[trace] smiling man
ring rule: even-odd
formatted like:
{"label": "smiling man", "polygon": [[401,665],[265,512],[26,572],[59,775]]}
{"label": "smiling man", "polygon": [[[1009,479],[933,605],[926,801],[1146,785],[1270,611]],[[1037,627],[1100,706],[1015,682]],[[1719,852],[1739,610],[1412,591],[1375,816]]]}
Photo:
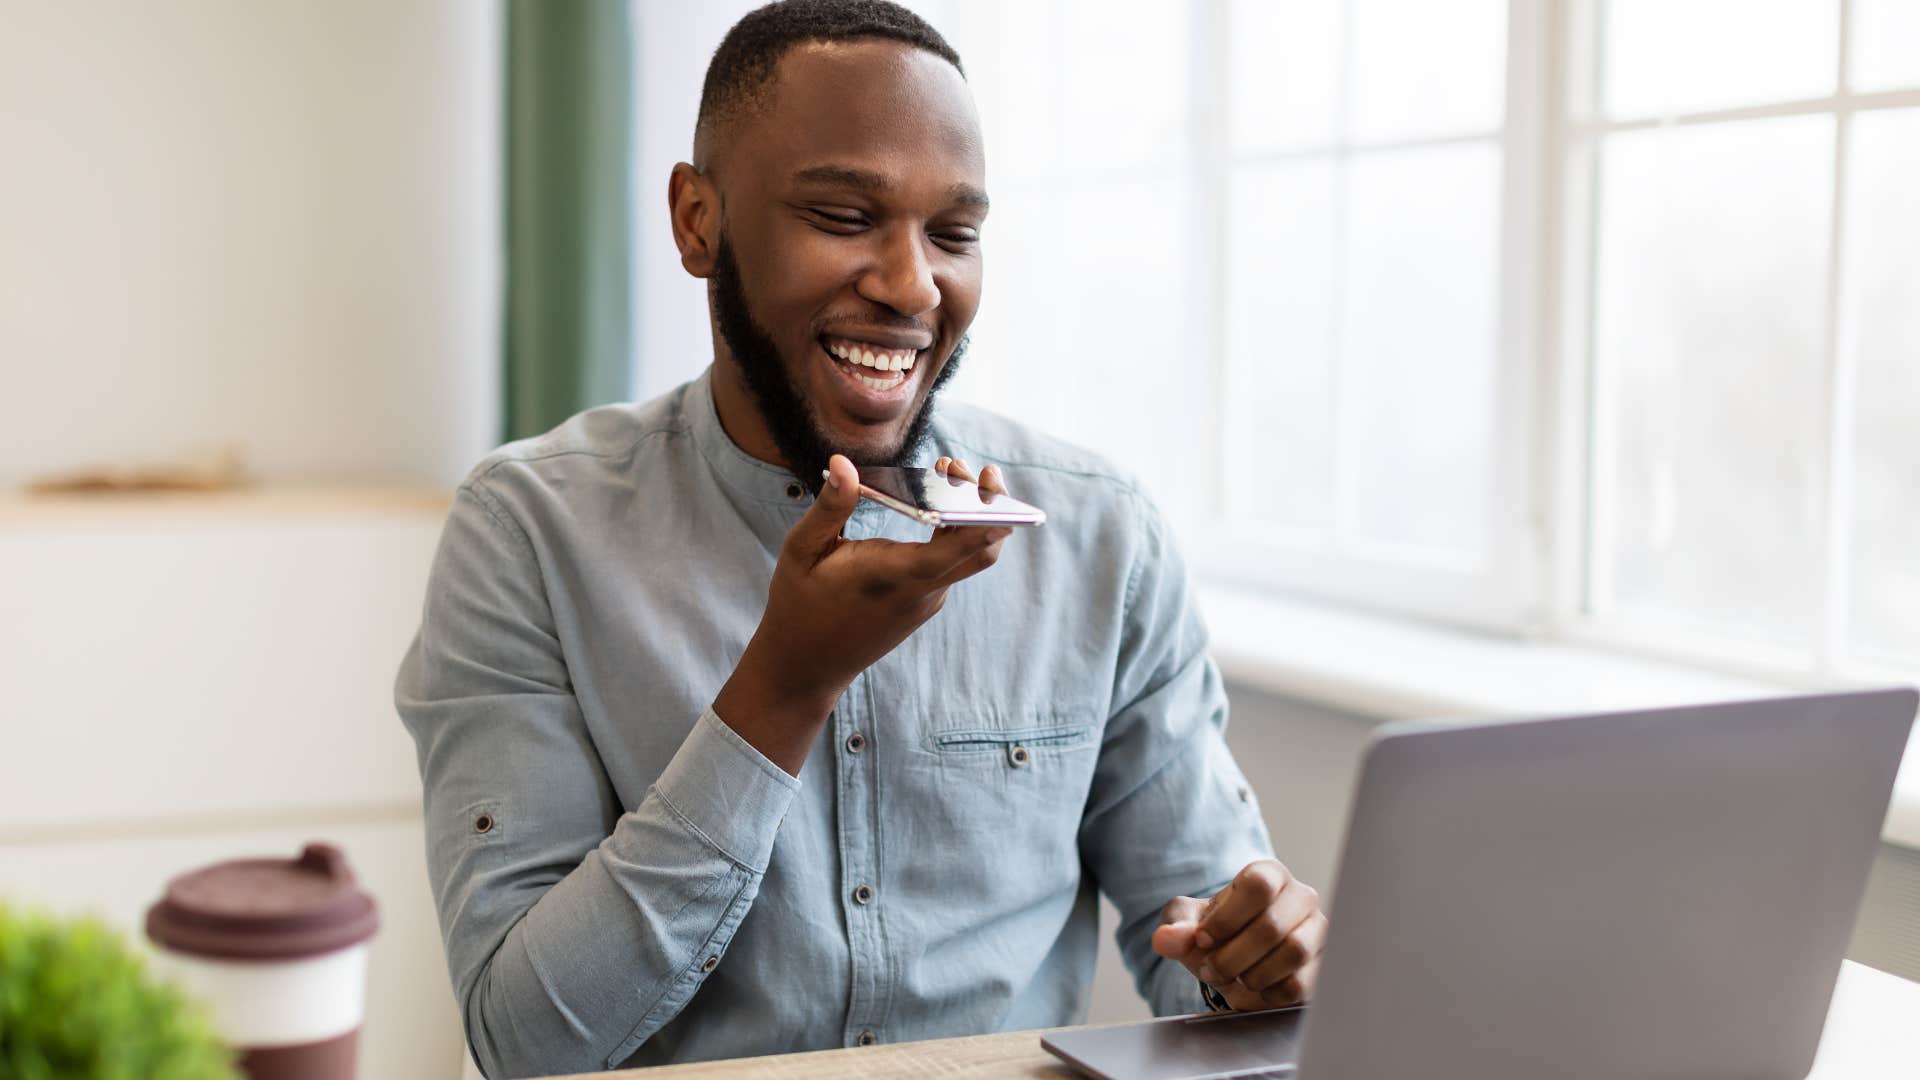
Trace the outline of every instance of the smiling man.
{"label": "smiling man", "polygon": [[[875,0],[798,1],[761,8],[734,27],[711,60],[691,163],[674,166],[670,189],[672,227],[685,269],[708,282],[714,361],[703,377],[649,404],[600,407],[484,460],[460,487],[434,566],[421,628],[398,676],[396,703],[419,749],[430,873],[472,1054],[491,1077],[551,1073],[1066,1024],[1084,1017],[1103,892],[1122,913],[1116,936],[1139,990],[1159,1013],[1282,1005],[1309,994],[1326,925],[1314,893],[1273,860],[1256,805],[1222,738],[1227,704],[1168,529],[1133,483],[1097,458],[982,411],[934,403],[958,367],[981,295],[987,194],[981,134],[958,56],[934,30],[902,8]],[[1044,529],[926,529],[856,496],[856,465],[924,462],[964,475],[989,460],[979,480],[1048,509]]]}

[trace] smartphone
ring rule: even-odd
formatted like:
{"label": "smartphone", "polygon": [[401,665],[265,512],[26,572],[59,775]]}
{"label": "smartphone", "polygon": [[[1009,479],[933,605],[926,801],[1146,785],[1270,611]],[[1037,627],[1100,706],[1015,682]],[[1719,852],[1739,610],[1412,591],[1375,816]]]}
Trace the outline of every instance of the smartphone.
{"label": "smartphone", "polygon": [[860,495],[929,526],[1040,526],[1046,521],[1046,514],[1038,508],[1005,495],[982,493],[976,484],[922,467],[868,467],[859,467]]}

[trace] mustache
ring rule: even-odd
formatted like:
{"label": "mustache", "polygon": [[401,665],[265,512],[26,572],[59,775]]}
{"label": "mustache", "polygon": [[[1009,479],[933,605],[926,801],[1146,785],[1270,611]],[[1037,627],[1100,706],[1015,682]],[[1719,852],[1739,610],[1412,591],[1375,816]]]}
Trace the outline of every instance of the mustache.
{"label": "mustache", "polygon": [[819,330],[820,334],[834,334],[843,330],[877,329],[899,331],[924,335],[938,343],[939,335],[931,324],[911,316],[901,316],[896,313],[875,313],[856,316],[834,317],[824,321]]}

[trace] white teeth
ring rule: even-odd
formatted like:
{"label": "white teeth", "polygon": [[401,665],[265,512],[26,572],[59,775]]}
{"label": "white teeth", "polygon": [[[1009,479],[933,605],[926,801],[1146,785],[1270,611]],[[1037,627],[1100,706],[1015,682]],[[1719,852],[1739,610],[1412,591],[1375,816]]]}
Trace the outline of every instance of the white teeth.
{"label": "white teeth", "polygon": [[878,390],[887,390],[899,385],[901,378],[878,379],[854,373],[853,377],[870,388]]}
{"label": "white teeth", "polygon": [[[830,354],[848,363],[867,367],[882,372],[898,372],[911,370],[917,358],[917,350],[873,351],[854,345],[835,343],[827,347]],[[882,380],[890,384],[895,380]]]}

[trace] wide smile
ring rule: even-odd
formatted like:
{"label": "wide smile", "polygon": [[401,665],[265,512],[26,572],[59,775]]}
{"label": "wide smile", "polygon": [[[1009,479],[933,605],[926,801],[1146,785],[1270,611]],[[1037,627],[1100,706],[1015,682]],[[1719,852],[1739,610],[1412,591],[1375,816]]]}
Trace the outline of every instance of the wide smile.
{"label": "wide smile", "polygon": [[833,335],[823,335],[818,340],[826,361],[835,369],[837,383],[856,410],[884,420],[897,415],[910,397],[917,364],[930,349],[899,347]]}

